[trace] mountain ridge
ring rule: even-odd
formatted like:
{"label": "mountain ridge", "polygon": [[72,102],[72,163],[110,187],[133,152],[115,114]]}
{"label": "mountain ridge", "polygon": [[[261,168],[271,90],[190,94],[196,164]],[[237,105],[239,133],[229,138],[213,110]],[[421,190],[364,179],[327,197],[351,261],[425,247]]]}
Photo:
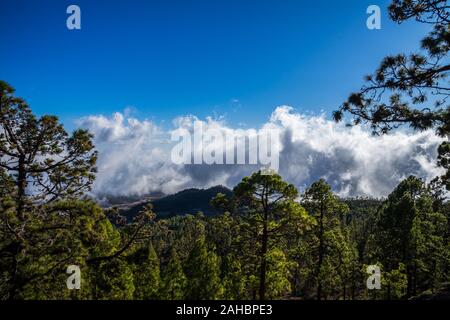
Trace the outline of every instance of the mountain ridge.
{"label": "mountain ridge", "polygon": [[178,215],[194,214],[202,211],[207,216],[211,216],[218,213],[210,204],[210,200],[219,193],[223,193],[231,198],[232,193],[231,189],[221,185],[217,185],[206,189],[191,188],[185,189],[173,194],[153,199],[143,199],[142,201],[133,203],[129,205],[124,205],[116,206],[119,210],[120,213],[128,218],[135,216],[149,203],[153,205],[153,210],[157,215],[157,217],[168,217]]}

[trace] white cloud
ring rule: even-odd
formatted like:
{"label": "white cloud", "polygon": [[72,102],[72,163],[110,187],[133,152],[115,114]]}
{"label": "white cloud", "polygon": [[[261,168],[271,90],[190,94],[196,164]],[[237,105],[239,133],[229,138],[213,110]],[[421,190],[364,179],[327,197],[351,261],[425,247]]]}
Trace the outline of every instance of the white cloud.
{"label": "white cloud", "polygon": [[[436,166],[436,150],[441,140],[432,131],[416,132],[398,131],[386,136],[374,137],[362,126],[349,128],[326,119],[324,115],[318,116],[308,116],[297,113],[289,106],[280,106],[274,111],[269,121],[260,128],[247,129],[248,131],[278,129],[281,133],[280,174],[288,181],[294,184],[302,190],[318,178],[325,178],[333,187],[336,192],[343,196],[365,195],[385,196],[403,179],[412,173],[429,181],[442,172]],[[139,120],[128,115],[116,113],[112,117],[98,116],[89,116],[79,120],[79,125],[90,130],[94,135],[97,148],[99,152],[98,173],[94,188],[95,194],[128,195],[141,195],[157,191],[172,193],[188,187],[205,187],[221,184],[232,187],[244,177],[258,168],[250,165],[174,165],[170,160],[170,151],[174,144],[170,139],[170,132],[181,128],[192,130],[194,121],[199,120],[194,116],[179,117],[173,121],[171,130],[165,130],[148,120]],[[235,134],[242,134],[242,129],[229,127],[224,121],[207,118],[203,123],[204,128],[211,128]]]}

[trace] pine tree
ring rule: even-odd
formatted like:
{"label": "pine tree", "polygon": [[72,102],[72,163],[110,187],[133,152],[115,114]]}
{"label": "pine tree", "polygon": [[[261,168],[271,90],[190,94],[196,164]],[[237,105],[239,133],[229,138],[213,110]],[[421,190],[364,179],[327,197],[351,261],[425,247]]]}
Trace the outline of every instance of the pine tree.
{"label": "pine tree", "polygon": [[335,257],[339,258],[339,255],[335,256],[334,253],[340,253],[337,247],[339,243],[336,239],[336,235],[343,241],[343,237],[340,236],[342,225],[343,216],[348,212],[348,207],[343,203],[332,193],[331,187],[322,179],[312,184],[306,191],[302,200],[302,204],[310,215],[315,218],[316,224],[312,231],[312,234],[309,240],[310,250],[313,250],[313,259],[315,266],[309,275],[313,276],[317,287],[316,294],[316,299],[321,300],[325,295],[324,286],[330,287],[334,287],[339,284],[332,283],[338,279],[333,275],[336,265],[340,267],[344,267]]}
{"label": "pine tree", "polygon": [[220,258],[213,252],[207,250],[204,238],[200,238],[196,242],[194,247],[190,253],[186,264],[185,271],[188,281],[186,293],[186,299],[195,300],[205,300],[218,299],[222,297],[223,289],[220,277]]}
{"label": "pine tree", "polygon": [[242,299],[246,298],[246,280],[241,267],[241,264],[237,257],[230,255],[224,259],[223,275],[224,294],[223,298],[229,300],[238,299]]}
{"label": "pine tree", "polygon": [[151,242],[139,248],[132,256],[130,260],[133,264],[134,276],[134,285],[135,289],[134,294],[134,299],[147,300],[157,299],[160,285],[160,263],[153,246]]}
{"label": "pine tree", "polygon": [[162,278],[162,285],[160,294],[162,299],[171,300],[180,300],[184,298],[186,289],[187,281],[186,277],[176,251],[172,248],[170,259],[167,266],[165,267]]}
{"label": "pine tree", "polygon": [[447,171],[442,177],[443,184],[450,190],[450,144],[448,140],[450,133],[450,110],[448,102],[449,88],[447,79],[450,69],[448,55],[450,48],[450,8],[447,0],[393,0],[389,6],[389,17],[398,24],[411,20],[429,25],[433,28],[421,41],[421,53],[401,54],[386,56],[381,62],[377,70],[373,74],[366,76],[366,84],[357,92],[351,94],[338,110],[334,112],[335,121],[342,121],[344,112],[351,113],[354,125],[366,122],[370,124],[375,134],[386,134],[404,124],[416,130],[436,129],[437,134],[447,139],[438,148],[439,157],[437,163]]}
{"label": "pine tree", "polygon": [[133,273],[131,267],[124,259],[120,258],[118,259],[110,260],[101,262],[93,271],[94,285],[94,299],[103,300],[129,300],[133,299],[134,288]]}
{"label": "pine tree", "polygon": [[288,260],[286,256],[282,250],[278,248],[275,248],[268,252],[267,257],[268,266],[267,277],[267,299],[278,299],[287,297],[292,291],[291,284],[291,274],[290,270],[292,267],[292,263]]}
{"label": "pine tree", "polygon": [[257,252],[259,260],[259,297],[262,301],[266,298],[267,280],[267,254],[272,249],[275,244],[273,240],[275,239],[279,240],[287,236],[292,224],[296,224],[301,228],[306,222],[306,211],[294,200],[297,198],[298,192],[294,186],[282,180],[281,176],[277,174],[264,174],[260,171],[253,173],[250,177],[245,177],[233,190],[235,198],[235,210],[240,219],[242,229],[248,234],[247,238],[254,237],[248,241],[257,247]]}
{"label": "pine tree", "polygon": [[376,233],[376,250],[374,256],[378,258],[387,272],[398,269],[402,263],[405,267],[407,283],[406,297],[410,297],[418,294],[426,288],[432,288],[445,279],[443,271],[447,262],[446,258],[445,238],[444,238],[447,222],[445,215],[433,210],[433,200],[423,181],[415,177],[411,176],[400,183],[397,187],[389,196],[380,212]]}
{"label": "pine tree", "polygon": [[[5,277],[5,284],[1,286],[2,294],[12,299],[20,295],[25,286],[33,287],[32,282],[64,268],[69,260],[74,261],[82,248],[79,241],[79,235],[73,232],[75,221],[91,220],[87,217],[72,215],[76,212],[86,213],[81,203],[76,200],[89,190],[95,176],[95,166],[97,155],[94,149],[92,135],[84,130],[75,130],[70,136],[64,129],[56,117],[45,115],[39,118],[35,116],[24,100],[14,96],[14,89],[3,81],[0,81],[0,172],[1,194],[7,195],[7,202],[0,212],[0,226],[3,231],[0,235],[0,251],[2,255],[1,272]],[[57,202],[64,200],[63,205]],[[40,259],[42,264],[37,264]]]}

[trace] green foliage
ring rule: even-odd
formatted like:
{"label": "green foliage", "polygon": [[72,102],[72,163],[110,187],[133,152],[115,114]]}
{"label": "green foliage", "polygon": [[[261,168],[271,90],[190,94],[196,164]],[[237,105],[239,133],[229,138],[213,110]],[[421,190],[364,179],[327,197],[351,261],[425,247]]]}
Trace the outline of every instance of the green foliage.
{"label": "green foliage", "polygon": [[[57,202],[44,206],[37,207],[27,215],[26,224],[19,220],[13,207],[0,212],[1,220],[7,222],[11,228],[6,232],[1,231],[0,246],[4,253],[0,263],[4,283],[9,290],[2,291],[2,294],[18,297],[53,298],[66,298],[68,293],[63,279],[67,278],[66,267],[71,264],[76,264],[84,271],[88,270],[87,259],[92,256],[107,254],[113,251],[120,243],[120,236],[107,219],[100,207],[89,201],[76,201],[70,200]],[[10,269],[12,265],[16,266],[14,272]],[[62,281],[52,281],[56,277]],[[54,282],[55,286],[45,286]]]}
{"label": "green foliage", "polygon": [[408,282],[407,278],[406,269],[404,264],[400,263],[398,268],[388,271],[382,273],[382,293],[385,299],[391,300],[392,299],[400,299],[406,295],[407,287],[407,282]]}
{"label": "green foliage", "polygon": [[184,298],[187,284],[187,280],[185,275],[181,264],[177,254],[175,250],[171,250],[171,255],[168,264],[164,270],[162,281],[161,298],[167,300],[180,300]]}
{"label": "green foliage", "polygon": [[133,269],[133,275],[135,291],[134,292],[134,299],[147,300],[157,299],[158,297],[161,279],[160,278],[160,263],[153,246],[151,242],[149,242],[140,247],[129,257],[128,261],[132,263]]}
{"label": "green foliage", "polygon": [[291,285],[291,274],[290,270],[293,263],[288,260],[284,252],[281,249],[275,248],[268,252],[267,257],[268,270],[267,273],[267,299],[278,299],[283,298],[289,296],[292,290]]}
{"label": "green foliage", "polygon": [[200,238],[196,242],[193,249],[190,253],[185,267],[185,271],[188,281],[186,292],[186,299],[193,300],[212,300],[222,298],[223,290],[220,277],[220,258],[213,252],[207,250],[204,238]]}
{"label": "green foliage", "polygon": [[303,273],[310,278],[308,285],[315,284],[317,288],[315,297],[319,300],[331,296],[338,296],[341,289],[345,298],[347,286],[354,274],[355,266],[357,262],[357,250],[354,242],[350,240],[346,225],[346,216],[349,210],[348,206],[332,193],[331,188],[324,180],[319,180],[307,189],[302,199],[302,204],[315,221],[314,226],[304,239],[307,243],[307,248],[300,248],[300,259],[306,257],[308,263],[306,267],[307,271]]}
{"label": "green foliage", "polygon": [[[23,218],[24,211],[30,203],[38,201],[42,203],[52,201],[58,198],[76,198],[82,196],[84,192],[89,190],[94,179],[96,170],[95,165],[97,157],[92,140],[92,135],[84,130],[76,130],[71,135],[67,134],[63,127],[58,121],[57,117],[45,115],[40,118],[36,117],[26,103],[20,98],[13,96],[14,90],[2,81],[0,88],[0,155],[0,167],[8,171],[15,188],[19,215]],[[32,189],[26,187],[33,185]]]}
{"label": "green foliage", "polygon": [[223,299],[231,300],[236,299],[246,299],[246,280],[243,274],[241,264],[238,258],[230,255],[224,259],[223,275],[224,273],[223,280],[224,292]]}
{"label": "green foliage", "polygon": [[[85,130],[76,130],[70,136],[54,116],[44,116],[37,118],[23,100],[14,96],[14,90],[4,82],[0,82],[0,180],[1,184],[0,194],[0,299],[45,299],[130,298],[134,290],[131,269],[124,261],[117,260],[134,242],[150,218],[151,213],[145,212],[127,227],[131,235],[111,223],[102,208],[84,196],[84,192],[89,190],[95,176],[95,164],[97,155],[92,142],[92,136]],[[82,272],[82,290],[75,292],[66,288],[66,268],[73,264],[79,266]],[[116,271],[121,276],[114,279]],[[111,269],[106,270],[110,263]]]}
{"label": "green foliage", "polygon": [[[324,180],[315,181],[300,197],[296,188],[276,174],[263,175],[260,171],[244,178],[234,189],[232,195],[218,193],[210,202],[219,215],[207,216],[201,213],[155,219],[151,204],[142,205],[132,216],[124,217],[115,209],[105,210],[84,195],[94,180],[96,156],[91,135],[83,130],[76,130],[69,136],[54,116],[36,117],[22,99],[14,97],[14,90],[4,82],[0,82],[0,299],[282,299],[294,297],[304,299],[404,299],[416,296],[428,296],[441,291],[450,280],[450,205],[445,190],[449,179],[437,177],[427,185],[421,180],[412,176],[401,182],[385,200],[369,199],[339,199]],[[400,22],[409,19],[437,19],[435,30],[423,42],[423,46],[433,58],[447,52],[446,44],[441,37],[449,32],[439,27],[448,17],[434,16],[435,10],[447,12],[440,0],[435,2],[436,7],[427,7],[429,0],[416,7],[417,1],[397,0],[391,7],[392,18]],[[413,126],[420,129],[434,125],[442,133],[448,132],[447,124],[438,119],[447,112],[440,109],[419,114],[403,106],[392,110],[397,115],[413,115],[421,118]],[[385,60],[375,81],[387,83],[386,68],[398,68],[400,63],[422,65],[421,57],[411,57],[411,61],[398,57]],[[365,267],[374,263],[381,267],[381,289],[369,291],[366,287]],[[81,290],[67,290],[68,265],[78,265],[81,270]],[[439,162],[444,168],[448,167],[448,143],[440,146]],[[376,114],[375,129],[381,124],[394,115]],[[400,83],[389,83],[389,89],[406,90]],[[358,104],[361,97],[351,97],[351,103]],[[422,79],[415,79],[411,86],[421,83]],[[400,103],[399,97],[394,97],[391,103]]]}
{"label": "green foliage", "polygon": [[[359,92],[352,93],[339,109],[333,113],[336,121],[342,121],[344,113],[350,113],[353,117],[353,124],[357,125],[363,122],[369,123],[375,134],[385,134],[402,125],[407,125],[416,130],[423,130],[434,128],[438,134],[448,140],[450,129],[450,111],[448,103],[449,91],[447,76],[450,70],[450,66],[448,62],[448,53],[450,49],[450,8],[446,0],[393,0],[389,7],[389,15],[394,22],[401,23],[413,19],[421,23],[425,23],[432,26],[432,31],[421,40],[421,53],[401,54],[384,57],[375,73],[366,77],[367,84],[361,88]],[[439,148],[439,164],[448,170],[442,178],[446,188],[450,188],[450,174],[448,164],[448,142],[444,141]]]}
{"label": "green foliage", "polygon": [[133,294],[135,290],[132,268],[124,259],[119,258],[108,261],[101,262],[99,266],[93,270],[94,286],[94,299],[105,300],[129,300],[133,299]]}
{"label": "green foliage", "polygon": [[240,220],[241,228],[246,235],[244,237],[248,238],[254,250],[258,249],[259,271],[259,298],[264,300],[266,295],[267,259],[267,254],[276,243],[274,239],[279,240],[288,236],[288,232],[295,226],[295,228],[302,228],[309,223],[306,213],[296,200],[298,192],[294,186],[285,182],[278,174],[263,174],[260,170],[249,177],[245,177],[233,190],[235,203],[231,207],[235,208]]}
{"label": "green foliage", "polygon": [[183,262],[187,259],[189,254],[193,249],[198,239],[203,239],[205,236],[205,221],[203,220],[203,216],[200,214],[196,216],[191,215],[187,215],[182,218],[175,218],[176,223],[176,227],[180,229],[175,240],[175,244],[180,258]]}
{"label": "green foliage", "polygon": [[440,212],[435,212],[433,208],[433,200],[426,186],[421,180],[414,177],[409,177],[401,183],[389,196],[380,213],[375,237],[376,245],[374,256],[382,262],[387,272],[395,269],[401,264],[405,264],[407,279],[407,297],[413,296],[425,288],[433,288],[440,282],[445,280],[444,272],[446,264],[448,266],[446,243],[444,236],[447,225],[447,218]]}

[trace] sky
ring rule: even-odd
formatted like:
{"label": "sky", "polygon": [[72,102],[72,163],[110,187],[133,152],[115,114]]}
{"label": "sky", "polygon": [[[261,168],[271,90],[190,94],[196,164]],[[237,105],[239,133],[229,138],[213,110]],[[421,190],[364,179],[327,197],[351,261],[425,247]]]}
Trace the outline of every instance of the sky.
{"label": "sky", "polygon": [[[0,0],[0,34],[3,48],[0,52],[0,76],[16,88],[18,95],[24,97],[37,114],[51,113],[57,115],[68,126],[73,126],[76,119],[90,113],[106,114],[126,109],[135,111],[140,118],[149,118],[159,123],[166,122],[181,114],[193,114],[199,116],[226,117],[230,122],[245,126],[259,125],[268,119],[277,105],[290,105],[303,112],[320,113],[335,110],[346,97],[361,86],[363,76],[373,71],[386,54],[415,51],[426,27],[419,24],[407,24],[399,26],[388,19],[386,7],[389,1],[346,0],[342,1],[319,0],[315,1],[287,0],[282,1],[248,0],[128,1],[78,0],[66,1],[38,0],[24,0],[10,1]],[[382,30],[366,29],[367,7],[371,4],[378,4],[382,9]],[[81,10],[81,30],[68,30],[66,26],[66,8],[71,4],[77,4]]]}
{"label": "sky", "polygon": [[[224,132],[237,132],[238,127],[249,131],[264,128],[278,128],[281,132],[280,175],[302,189],[320,177],[327,178],[337,193],[344,196],[364,195],[385,196],[400,181],[412,173],[429,180],[440,173],[435,164],[438,139],[433,132],[398,132],[386,137],[374,137],[363,127],[347,128],[330,120],[331,114],[352,92],[362,87],[364,75],[374,71],[383,57],[389,54],[416,52],[429,27],[416,23],[396,24],[389,20],[386,8],[390,1],[356,0],[337,1],[323,0],[308,1],[294,0],[275,1],[261,0],[196,0],[134,1],[74,0],[68,1],[34,0],[0,1],[0,78],[10,83],[38,115],[56,114],[69,130],[82,126],[94,133],[96,146],[100,153],[94,194],[140,195],[158,191],[172,193],[188,187],[204,187],[222,184],[231,187],[256,168],[249,166],[175,166],[170,161],[170,133],[181,128],[192,129],[192,123],[197,120]],[[367,7],[373,3],[382,7],[381,30],[370,30],[366,27]],[[68,30],[66,8],[73,3],[81,8],[81,30]]]}

